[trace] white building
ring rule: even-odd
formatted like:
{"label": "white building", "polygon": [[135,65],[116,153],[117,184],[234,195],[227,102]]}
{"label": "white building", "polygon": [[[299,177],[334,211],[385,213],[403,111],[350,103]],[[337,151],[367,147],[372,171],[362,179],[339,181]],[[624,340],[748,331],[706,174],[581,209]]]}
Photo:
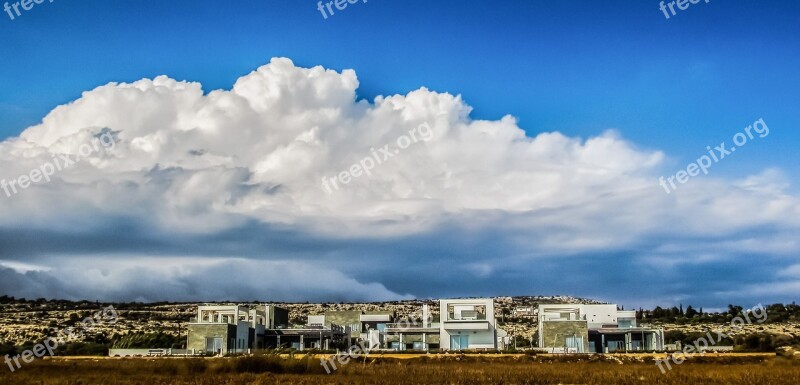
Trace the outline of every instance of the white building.
{"label": "white building", "polygon": [[493,349],[498,349],[498,337],[496,327],[496,321],[494,313],[494,304],[491,298],[481,299],[446,299],[440,300],[440,322],[439,326],[440,342],[440,350]]}
{"label": "white building", "polygon": [[663,329],[655,329],[637,325],[636,312],[619,310],[615,304],[543,304],[538,306],[538,325],[539,347],[547,349],[553,352],[574,353],[605,353],[619,351],[635,351],[662,350],[664,346],[664,334]]}
{"label": "white building", "polygon": [[257,335],[263,336],[267,319],[265,311],[260,309],[250,309],[244,306],[232,305],[208,305],[204,306],[198,306],[196,319],[188,325],[187,347],[196,351],[202,351],[220,353],[245,353],[258,345]]}

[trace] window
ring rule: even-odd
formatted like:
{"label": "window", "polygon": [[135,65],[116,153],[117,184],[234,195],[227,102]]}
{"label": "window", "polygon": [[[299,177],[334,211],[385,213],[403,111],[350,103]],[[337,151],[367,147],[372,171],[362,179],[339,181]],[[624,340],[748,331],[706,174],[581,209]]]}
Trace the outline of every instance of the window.
{"label": "window", "polygon": [[211,338],[206,338],[206,351],[216,353],[221,351],[222,349],[222,340],[224,340],[220,337],[209,337]]}
{"label": "window", "polygon": [[486,320],[486,305],[459,305],[449,304],[447,310],[448,320]]}
{"label": "window", "polygon": [[451,350],[464,350],[469,348],[468,335],[452,335],[451,338],[451,342],[450,346]]}

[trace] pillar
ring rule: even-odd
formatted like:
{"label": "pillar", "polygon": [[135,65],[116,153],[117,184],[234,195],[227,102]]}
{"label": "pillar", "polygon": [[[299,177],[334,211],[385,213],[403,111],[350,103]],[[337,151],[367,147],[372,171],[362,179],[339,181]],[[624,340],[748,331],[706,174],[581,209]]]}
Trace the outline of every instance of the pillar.
{"label": "pillar", "polygon": [[632,337],[630,333],[628,332],[627,331],[624,335],[624,340],[626,352],[627,352],[630,350],[632,350]]}

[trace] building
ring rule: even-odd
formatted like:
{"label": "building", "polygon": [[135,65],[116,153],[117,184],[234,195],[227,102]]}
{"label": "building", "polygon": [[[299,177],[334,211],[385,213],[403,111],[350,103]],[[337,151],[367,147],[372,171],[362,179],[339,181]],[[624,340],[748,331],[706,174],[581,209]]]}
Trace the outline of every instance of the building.
{"label": "building", "polygon": [[536,316],[536,314],[537,310],[532,306],[518,306],[514,308],[512,315],[515,317],[530,317],[532,318]]}
{"label": "building", "polygon": [[308,324],[303,327],[293,328],[289,325],[289,314],[287,309],[271,305],[259,305],[252,308],[236,305],[206,305],[198,307],[197,317],[188,323],[187,347],[188,351],[221,354],[236,354],[247,353],[257,349],[293,348],[301,351],[310,348],[327,348],[334,344],[345,341],[347,333],[344,327],[333,324],[322,325]]}
{"label": "building", "polygon": [[259,305],[252,308],[235,305],[212,305],[198,306],[197,317],[188,324],[188,351],[222,354],[245,353],[258,349],[292,348],[298,350],[344,348],[364,340],[377,349],[429,351],[434,350],[486,350],[503,349],[508,341],[507,333],[497,328],[494,303],[490,298],[473,299],[447,299],[439,301],[439,316],[434,315],[428,304],[422,306],[420,319],[396,319],[394,312],[378,311],[333,311],[318,315],[309,315],[306,324],[300,327],[292,327],[289,323],[288,310],[271,305]]}
{"label": "building", "polygon": [[297,327],[290,327],[270,329],[265,330],[265,347],[269,349],[284,348],[290,348],[301,351],[308,349],[331,349],[339,345],[349,345],[351,340],[349,337],[350,333],[349,327],[342,326],[329,322],[325,322],[324,316],[309,316],[305,326]]}
{"label": "building", "polygon": [[449,351],[458,350],[485,350],[503,348],[498,343],[497,327],[494,310],[494,304],[491,298],[481,299],[446,299],[440,300],[440,318],[439,329],[440,349]]}
{"label": "building", "polygon": [[380,345],[390,349],[400,351],[414,350],[421,351],[438,350],[440,347],[440,323],[431,314],[429,305],[425,304],[422,308],[421,319],[416,319],[415,317],[405,318],[386,324],[382,334],[384,342]]}
{"label": "building", "polygon": [[312,315],[308,317],[308,324],[325,326],[336,325],[343,325],[348,330],[346,337],[351,345],[357,341],[370,341],[370,346],[375,346],[382,347],[385,343],[385,335],[386,327],[393,322],[395,315],[393,312],[385,311],[330,311],[326,312],[322,315]]}
{"label": "building", "polygon": [[385,345],[386,341],[385,337],[387,328],[395,318],[395,314],[393,312],[383,311],[370,311],[359,315],[360,327],[360,332],[359,339],[368,342],[370,347],[376,346],[380,347]]}
{"label": "building", "polygon": [[447,351],[466,350],[487,350],[504,349],[508,340],[506,333],[497,328],[494,310],[494,301],[490,298],[479,298],[477,299],[444,299],[439,301],[439,313],[438,317],[432,312],[429,305],[423,305],[421,311],[422,315],[420,319],[403,319],[387,324],[384,330],[384,348],[401,351],[413,350],[418,351],[443,350]]}
{"label": "building", "polygon": [[636,312],[619,310],[615,304],[543,304],[538,306],[538,325],[539,347],[552,352],[575,353],[604,353],[624,351],[664,350],[664,330],[637,325]]}
{"label": "building", "polygon": [[188,323],[187,349],[197,351],[213,352],[217,354],[230,353],[244,353],[258,345],[258,334],[263,335],[265,330],[266,316],[265,311],[236,305],[207,305],[198,307],[197,318]]}

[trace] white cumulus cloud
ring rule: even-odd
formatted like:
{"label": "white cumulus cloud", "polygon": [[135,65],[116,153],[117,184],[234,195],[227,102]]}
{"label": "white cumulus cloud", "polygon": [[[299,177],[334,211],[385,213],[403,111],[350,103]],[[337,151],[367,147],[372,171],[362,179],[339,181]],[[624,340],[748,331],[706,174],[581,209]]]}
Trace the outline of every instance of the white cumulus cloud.
{"label": "white cumulus cloud", "polygon": [[[358,78],[353,70],[338,72],[319,67],[299,68],[286,58],[278,58],[237,80],[231,90],[203,91],[201,84],[160,77],[128,83],[112,83],[84,92],[79,99],[54,109],[38,124],[0,143],[1,178],[13,179],[61,155],[77,155],[79,147],[103,133],[113,133],[114,149],[91,154],[72,167],[55,174],[51,183],[36,183],[10,197],[0,196],[0,246],[6,245],[0,259],[36,265],[71,266],[79,280],[41,286],[33,292],[56,297],[55,287],[73,296],[107,290],[109,298],[162,298],[159,294],[193,290],[193,299],[257,291],[277,276],[264,275],[262,282],[254,272],[282,265],[289,289],[310,295],[370,292],[377,299],[450,291],[431,272],[449,263],[463,266],[440,274],[469,275],[479,282],[509,273],[509,287],[520,288],[514,273],[554,261],[586,260],[602,253],[617,259],[626,271],[640,266],[680,266],[722,263],[722,256],[691,261],[691,256],[725,253],[738,262],[744,249],[774,263],[766,280],[779,279],[780,266],[797,264],[798,244],[793,240],[800,223],[799,197],[789,193],[789,183],[777,169],[731,181],[711,176],[696,178],[668,196],[655,181],[665,154],[655,149],[640,148],[612,129],[587,139],[570,137],[558,132],[526,133],[511,115],[492,121],[471,119],[471,108],[461,97],[422,88],[403,95],[379,96],[371,101],[357,99]],[[369,155],[424,123],[430,126],[433,136],[394,154],[372,170],[329,194],[321,185]],[[178,269],[201,260],[218,261],[219,254],[232,255],[226,264],[209,266],[243,265],[228,272],[247,283],[213,282],[211,268]],[[132,279],[122,290],[113,286],[122,275],[166,282],[167,291],[156,292]],[[678,297],[687,293],[668,284],[684,278],[662,276],[665,292],[658,297]],[[107,262],[116,253],[148,265],[138,268]],[[167,259],[185,245],[193,245],[193,259]],[[596,269],[586,267],[584,287],[603,278]],[[44,272],[10,270],[5,273],[39,280]],[[107,275],[90,275],[91,266],[106,260]],[[327,277],[311,286],[291,269],[307,271],[303,276]],[[413,269],[422,269],[418,291],[400,280],[414,281]],[[521,291],[543,290],[532,283]],[[6,285],[5,291],[32,292]],[[182,284],[207,279],[204,285]]]}

